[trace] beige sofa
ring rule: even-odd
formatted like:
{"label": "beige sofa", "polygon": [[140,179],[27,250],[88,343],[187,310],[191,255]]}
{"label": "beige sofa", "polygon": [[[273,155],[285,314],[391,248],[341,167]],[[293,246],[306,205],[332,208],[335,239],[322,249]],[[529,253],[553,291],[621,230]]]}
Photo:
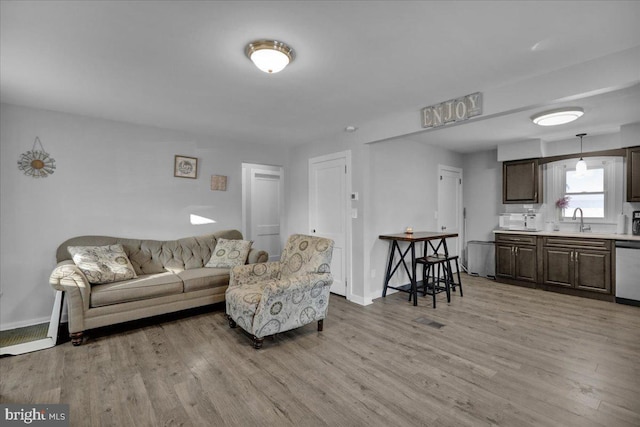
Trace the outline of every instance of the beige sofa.
{"label": "beige sofa", "polygon": [[[69,239],[58,247],[56,255],[58,264],[50,276],[50,283],[54,289],[65,291],[68,310],[69,333],[74,346],[82,343],[84,331],[95,328],[224,301],[229,281],[230,268],[204,268],[210,258],[219,238],[234,240],[242,239],[242,234],[236,230],[225,230],[213,234],[170,241],[143,240],[101,236],[82,236]],[[71,246],[101,246],[121,244],[138,278],[103,284],[90,284],[85,275],[75,264],[67,248]],[[264,251],[251,249],[246,263],[267,262],[268,254]]]}

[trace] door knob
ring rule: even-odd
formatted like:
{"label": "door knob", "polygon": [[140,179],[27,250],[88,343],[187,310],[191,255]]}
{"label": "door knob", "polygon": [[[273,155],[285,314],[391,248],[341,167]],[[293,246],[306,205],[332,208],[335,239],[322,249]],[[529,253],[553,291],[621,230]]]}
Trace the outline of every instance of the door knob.
{"label": "door knob", "polygon": [[441,230],[446,230],[446,226],[441,226]]}

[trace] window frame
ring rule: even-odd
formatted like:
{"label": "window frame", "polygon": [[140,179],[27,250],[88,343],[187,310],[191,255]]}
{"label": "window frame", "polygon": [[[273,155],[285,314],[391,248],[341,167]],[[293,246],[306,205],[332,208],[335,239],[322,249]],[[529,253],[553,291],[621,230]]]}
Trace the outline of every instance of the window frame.
{"label": "window frame", "polygon": [[[604,167],[604,173],[603,177],[604,183],[603,191],[605,200],[604,207],[604,218],[585,218],[590,224],[617,224],[617,215],[623,210],[623,189],[621,184],[616,186],[616,182],[623,183],[624,158],[617,156],[607,156],[605,157],[590,157],[584,158],[587,164],[587,169],[593,169],[599,167]],[[579,218],[572,220],[571,216],[565,217],[561,213],[558,218],[555,202],[566,194],[566,170],[575,170],[578,157],[549,163],[545,165],[545,201],[549,218],[555,218],[565,224],[579,223]],[[580,193],[578,194],[601,194],[602,192]]]}

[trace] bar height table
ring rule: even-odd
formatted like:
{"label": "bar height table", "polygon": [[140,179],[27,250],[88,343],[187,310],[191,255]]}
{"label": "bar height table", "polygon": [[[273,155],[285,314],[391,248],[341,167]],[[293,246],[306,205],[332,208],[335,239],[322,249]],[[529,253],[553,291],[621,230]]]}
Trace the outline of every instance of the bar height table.
{"label": "bar height table", "polygon": [[[387,289],[389,288],[404,292],[408,292],[413,298],[413,305],[417,306],[417,292],[418,282],[416,276],[416,265],[415,244],[419,242],[424,242],[424,247],[423,252],[425,257],[427,250],[427,244],[436,254],[441,248],[444,253],[444,257],[448,257],[448,251],[446,241],[447,238],[457,237],[458,233],[452,233],[421,231],[421,232],[380,235],[378,239],[390,241],[391,244],[382,297],[386,297]],[[389,280],[402,265],[410,279],[410,283],[396,287],[389,286]],[[408,246],[403,252],[398,242],[408,242]],[[397,251],[400,258],[394,266],[394,259]],[[408,267],[406,257],[410,253],[410,268]]]}

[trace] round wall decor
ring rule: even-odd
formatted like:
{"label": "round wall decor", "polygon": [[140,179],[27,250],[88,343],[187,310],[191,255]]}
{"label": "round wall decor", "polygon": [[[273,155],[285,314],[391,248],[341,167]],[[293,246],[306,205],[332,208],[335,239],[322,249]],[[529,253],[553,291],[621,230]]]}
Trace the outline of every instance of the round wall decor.
{"label": "round wall decor", "polygon": [[[18,169],[22,171],[25,175],[34,177],[35,178],[46,177],[52,174],[56,170],[55,159],[51,157],[44,149],[41,142],[36,136],[32,150],[22,153],[18,162]],[[38,143],[40,146],[40,150],[35,149]]]}

